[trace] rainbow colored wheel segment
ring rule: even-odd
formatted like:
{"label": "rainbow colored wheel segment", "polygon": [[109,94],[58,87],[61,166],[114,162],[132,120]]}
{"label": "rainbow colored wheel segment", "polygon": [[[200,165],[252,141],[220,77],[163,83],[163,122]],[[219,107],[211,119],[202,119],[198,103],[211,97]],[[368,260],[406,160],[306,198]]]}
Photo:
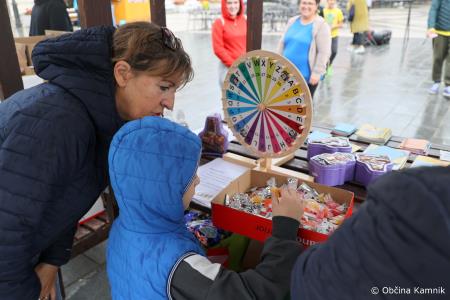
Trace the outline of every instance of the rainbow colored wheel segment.
{"label": "rainbow colored wheel segment", "polygon": [[309,133],[312,119],[312,102],[308,87],[300,73],[291,62],[277,54],[268,51],[256,50],[248,53],[236,60],[229,70],[224,83],[222,99],[225,119],[236,137],[240,142],[260,157],[283,157],[299,148]]}

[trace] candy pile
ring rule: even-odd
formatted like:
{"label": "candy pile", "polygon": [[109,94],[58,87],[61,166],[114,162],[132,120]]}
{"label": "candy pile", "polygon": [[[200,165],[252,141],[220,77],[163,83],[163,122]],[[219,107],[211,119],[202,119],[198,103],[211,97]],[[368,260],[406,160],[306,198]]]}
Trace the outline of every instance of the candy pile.
{"label": "candy pile", "polygon": [[321,164],[322,165],[327,165],[344,164],[351,161],[354,161],[354,155],[350,153],[346,153],[336,152],[334,153],[325,153],[312,157],[311,159]]}
{"label": "candy pile", "polygon": [[213,225],[209,215],[207,214],[196,211],[190,211],[185,214],[184,218],[186,225],[187,229],[192,232],[202,245],[208,248],[214,246],[224,239],[231,235],[231,233],[217,228]]}
{"label": "candy pile", "polygon": [[373,155],[361,154],[357,154],[357,160],[368,165],[370,169],[377,171],[381,171],[385,170],[386,165],[391,163],[391,162],[388,156],[384,155]]}
{"label": "candy pile", "polygon": [[325,145],[333,147],[347,147],[351,146],[349,142],[349,139],[345,137],[327,137],[329,138],[325,138],[314,140],[310,140],[310,143],[324,144]]}
{"label": "candy pile", "polygon": [[[346,203],[341,205],[335,202],[329,194],[319,194],[316,190],[304,183],[298,186],[298,180],[293,178],[288,178],[287,186],[296,189],[300,198],[305,202],[305,206],[304,213],[301,220],[301,227],[310,230],[325,234],[330,234],[343,222],[347,207]],[[252,188],[248,193],[240,193],[234,194],[231,198],[227,196],[225,200],[225,205],[252,214],[270,219],[272,218],[272,193],[279,192],[276,187],[274,178],[271,178],[268,182],[266,187],[260,188]]]}

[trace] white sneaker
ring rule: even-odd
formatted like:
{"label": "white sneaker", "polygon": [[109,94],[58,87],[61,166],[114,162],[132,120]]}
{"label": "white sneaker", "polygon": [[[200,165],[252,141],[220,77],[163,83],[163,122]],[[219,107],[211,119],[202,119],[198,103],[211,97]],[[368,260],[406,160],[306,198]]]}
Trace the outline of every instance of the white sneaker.
{"label": "white sneaker", "polygon": [[352,52],[356,51],[354,50],[356,49],[352,46],[348,46],[347,49],[347,51]]}
{"label": "white sneaker", "polygon": [[358,54],[362,54],[365,53],[365,48],[362,46],[359,47],[354,50],[354,53]]}
{"label": "white sneaker", "polygon": [[450,98],[450,86],[446,86],[443,92],[443,96],[447,98]]}
{"label": "white sneaker", "polygon": [[438,93],[439,92],[440,84],[441,83],[434,83],[430,88],[428,91],[428,93],[434,95]]}

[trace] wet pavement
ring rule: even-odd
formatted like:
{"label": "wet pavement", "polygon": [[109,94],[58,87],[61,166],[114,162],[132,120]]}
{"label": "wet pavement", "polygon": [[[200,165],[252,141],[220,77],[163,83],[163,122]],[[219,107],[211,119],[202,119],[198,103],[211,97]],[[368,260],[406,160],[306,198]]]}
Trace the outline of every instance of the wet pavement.
{"label": "wet pavement", "polygon": [[[349,36],[340,37],[338,54],[333,65],[333,74],[325,78],[320,84],[314,99],[314,124],[335,124],[339,122],[348,122],[359,126],[365,123],[371,123],[377,126],[391,128],[394,135],[406,137],[426,138],[433,142],[450,145],[450,115],[449,108],[450,102],[441,95],[430,95],[426,92],[431,85],[431,62],[432,58],[431,41],[424,38],[413,37],[406,41],[400,37],[394,37],[389,45],[383,46],[367,47],[365,54],[353,54],[346,50],[351,40]],[[179,33],[187,51],[191,54],[195,70],[195,79],[180,91],[176,99],[175,109],[184,111],[189,125],[194,129],[202,126],[206,115],[221,111],[221,92],[218,85],[217,72],[218,61],[212,54],[209,34],[193,33]],[[275,50],[279,35],[266,35],[263,39],[263,50]]]}
{"label": "wet pavement", "polygon": [[[327,77],[321,82],[314,99],[314,124],[334,124],[338,122],[349,122],[358,126],[364,123],[371,123],[378,126],[391,128],[395,136],[426,138],[435,143],[450,145],[450,102],[441,95],[428,95],[427,91],[431,84],[431,64],[432,56],[431,41],[424,39],[428,6],[414,6],[411,13],[411,22],[408,31],[406,27],[408,12],[408,8],[372,9],[370,13],[371,25],[373,30],[389,29],[393,30],[393,38],[388,46],[368,47],[365,54],[353,54],[345,50],[352,39],[347,26],[342,29],[339,44],[339,51],[333,66],[333,74]],[[168,14],[167,21],[168,27],[173,29],[182,40],[185,48],[192,57],[196,78],[177,94],[174,117],[178,110],[182,110],[191,129],[196,129],[202,126],[207,115],[221,111],[221,92],[219,87],[217,73],[218,61],[212,51],[210,32],[202,31],[185,31],[189,27],[186,14]],[[68,299],[110,299],[109,290],[105,272],[105,242],[70,261],[63,269],[64,280]],[[274,51],[279,38],[279,33],[264,33],[262,49]],[[404,39],[405,33],[409,33],[409,39]]]}

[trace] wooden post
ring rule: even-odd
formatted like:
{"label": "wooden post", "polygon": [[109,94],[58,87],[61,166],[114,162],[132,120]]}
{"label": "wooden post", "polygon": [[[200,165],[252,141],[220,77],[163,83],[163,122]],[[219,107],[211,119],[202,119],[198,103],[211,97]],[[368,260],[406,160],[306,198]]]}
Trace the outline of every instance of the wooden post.
{"label": "wooden post", "polygon": [[160,0],[150,0],[151,22],[156,24],[160,26],[166,26],[166,17],[165,6],[165,2]]}
{"label": "wooden post", "polygon": [[101,25],[113,25],[112,23],[111,0],[78,0],[79,10],[79,15],[81,27],[84,28],[96,26]]}
{"label": "wooden post", "polygon": [[23,89],[23,84],[20,71],[20,68],[16,51],[7,7],[6,0],[0,0],[0,57],[1,61],[0,72],[0,99],[5,99],[19,90]]}
{"label": "wooden post", "polygon": [[247,51],[257,50],[261,49],[262,37],[262,28],[263,6],[263,0],[251,0],[247,2]]}

